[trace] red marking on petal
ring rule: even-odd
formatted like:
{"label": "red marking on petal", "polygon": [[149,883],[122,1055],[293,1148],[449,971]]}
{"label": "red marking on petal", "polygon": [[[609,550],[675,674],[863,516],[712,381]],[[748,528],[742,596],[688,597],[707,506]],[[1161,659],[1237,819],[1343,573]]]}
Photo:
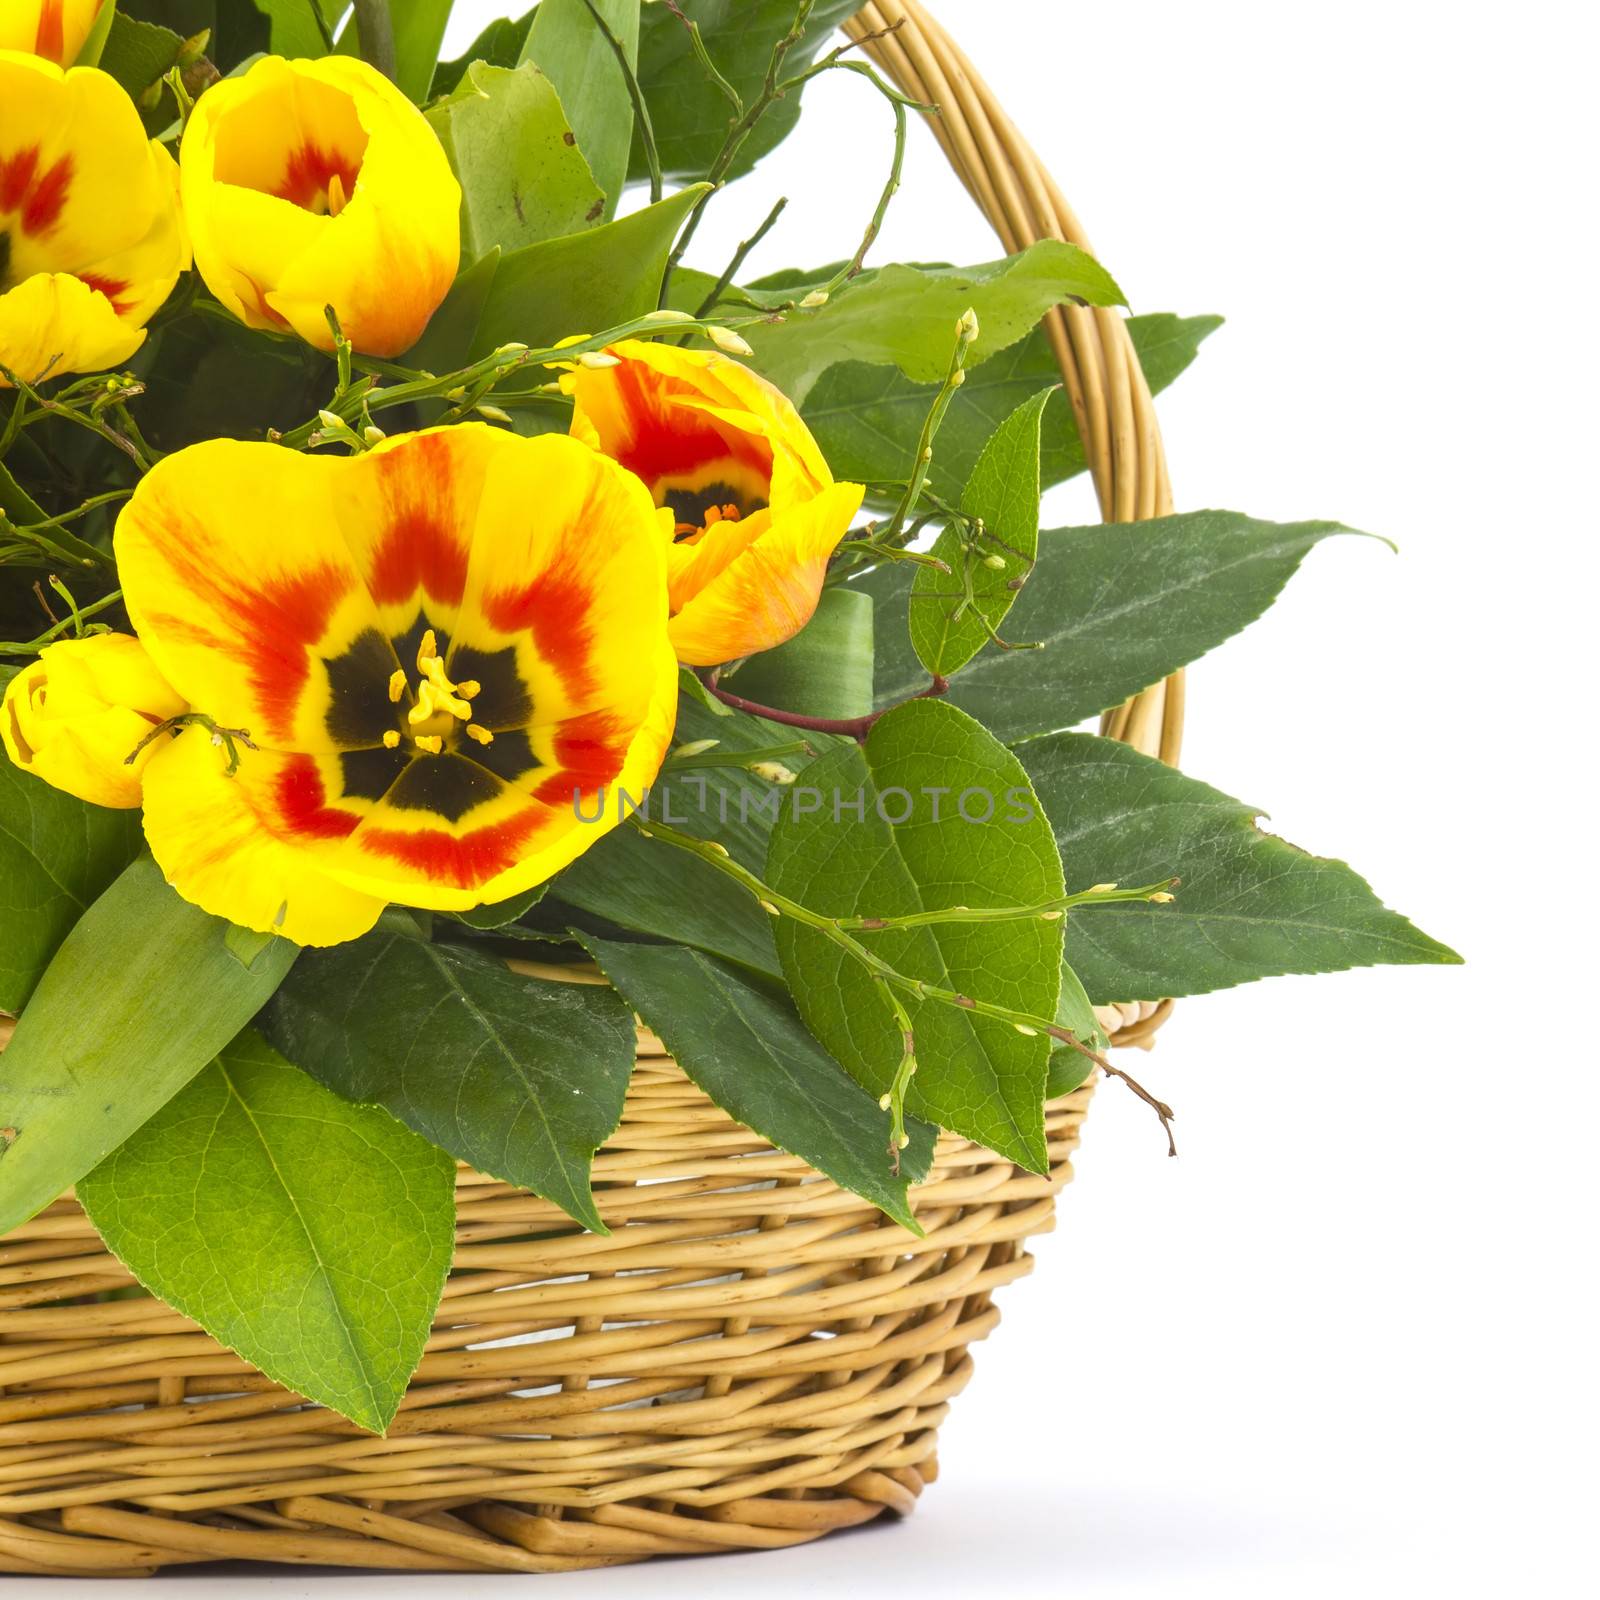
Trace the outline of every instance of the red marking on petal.
{"label": "red marking on petal", "polygon": [[129,286],[126,281],[113,279],[92,273],[79,273],[75,275],[88,287],[104,295],[118,315],[126,315],[131,306],[131,302],[120,301],[118,297],[126,292]]}
{"label": "red marking on petal", "polygon": [[716,424],[701,411],[674,403],[676,396],[692,397],[695,393],[688,386],[650,371],[639,362],[625,361],[610,372],[634,432],[618,450],[615,458],[652,488],[664,477],[691,473],[718,461],[734,459],[770,480],[774,465],[771,445],[761,437]]}
{"label": "red marking on petal", "polygon": [[595,711],[566,719],[558,728],[553,743],[558,769],[535,788],[535,798],[545,804],[558,805],[572,800],[575,792],[585,797],[612,781],[623,768],[630,742],[630,729],[609,711]]}
{"label": "red marking on petal", "polygon": [[71,155],[63,155],[46,171],[36,179],[21,211],[20,220],[24,233],[35,235],[50,231],[59,220],[65,205],[73,174],[73,161]]}
{"label": "red marking on petal", "polygon": [[368,587],[379,605],[405,602],[422,588],[430,598],[447,605],[460,605],[465,589],[468,557],[467,543],[443,513],[453,508],[451,451],[446,435],[436,434],[416,438],[406,449],[376,458],[384,465],[384,493],[391,509],[391,523],[375,555]]}
{"label": "red marking on petal", "polygon": [[14,212],[20,209],[24,198],[31,188],[37,168],[39,152],[37,147],[28,147],[0,160],[0,211]]}
{"label": "red marking on petal", "polygon": [[475,889],[515,864],[529,840],[551,821],[548,816],[530,808],[498,823],[491,824],[457,835],[438,829],[400,830],[366,826],[357,837],[363,851],[399,863],[431,882],[459,889]]}
{"label": "red marking on petal", "polygon": [[582,698],[593,691],[595,682],[591,659],[594,643],[592,623],[593,595],[589,584],[555,571],[547,571],[523,587],[484,596],[484,613],[491,626],[505,634],[530,632],[540,655],[560,674],[573,698]]}
{"label": "red marking on petal", "polygon": [[34,53],[61,64],[65,51],[65,36],[63,10],[63,0],[43,0],[36,37]]}
{"label": "red marking on petal", "polygon": [[284,178],[275,192],[277,196],[309,211],[324,213],[328,210],[328,199],[331,180],[338,176],[346,197],[353,193],[362,164],[360,157],[351,158],[338,151],[326,151],[310,142],[290,154]]}
{"label": "red marking on petal", "polygon": [[294,756],[281,768],[275,785],[274,796],[279,820],[291,833],[322,840],[336,840],[348,837],[359,825],[360,817],[327,805],[325,787],[315,762],[309,756]]}

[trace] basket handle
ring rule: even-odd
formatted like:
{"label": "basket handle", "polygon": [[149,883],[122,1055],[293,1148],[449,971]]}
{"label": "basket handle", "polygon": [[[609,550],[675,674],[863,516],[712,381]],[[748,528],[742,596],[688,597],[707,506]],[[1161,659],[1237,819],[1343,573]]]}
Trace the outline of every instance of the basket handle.
{"label": "basket handle", "polygon": [[[844,27],[901,92],[939,109],[927,121],[956,173],[1010,255],[1045,237],[1089,248],[1087,237],[1059,188],[959,47],[919,0],[870,0]],[[1148,386],[1123,317],[1115,309],[1066,306],[1050,311],[1044,325],[1063,374],[1104,520],[1123,522],[1168,515],[1174,508],[1162,442]],[[1173,765],[1179,757],[1184,715],[1184,673],[1179,670],[1103,716],[1102,732]],[[1157,1006],[1123,1006],[1114,1043],[1144,1045],[1172,1008],[1169,1000]]]}

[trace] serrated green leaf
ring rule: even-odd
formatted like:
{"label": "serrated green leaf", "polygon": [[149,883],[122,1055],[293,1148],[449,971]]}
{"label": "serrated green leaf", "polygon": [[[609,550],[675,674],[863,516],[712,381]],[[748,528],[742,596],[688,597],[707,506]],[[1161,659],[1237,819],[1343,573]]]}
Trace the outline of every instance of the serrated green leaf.
{"label": "serrated green leaf", "polygon": [[[1061,896],[1061,868],[1050,832],[1016,757],[969,717],[941,701],[920,699],[888,713],[876,723],[863,747],[843,747],[808,767],[803,782],[819,796],[814,810],[788,809],[773,832],[766,876],[774,889],[827,916],[898,916],[929,910],[1026,906]],[[1042,1113],[1049,1040],[957,1006],[907,997],[919,1063],[907,1103],[912,1111],[1039,1172],[1046,1166]],[[904,975],[1040,1018],[1053,1019],[1060,991],[1061,923],[1020,919],[989,923],[964,921],[859,934],[859,939]],[[824,934],[785,917],[775,927],[782,970],[804,1019],[829,1052],[875,1095],[887,1090],[901,1054],[898,1027],[876,979]]]}
{"label": "serrated green leaf", "polygon": [[463,261],[473,262],[496,246],[506,251],[584,230],[600,217],[602,194],[576,144],[553,83],[529,62],[512,70],[481,64],[470,66],[458,90],[428,109],[427,116],[449,158],[463,191],[461,225]]}
{"label": "serrated green leaf", "polygon": [[227,946],[229,924],[190,905],[165,883],[151,858],[141,855],[116,878],[74,926],[34,990],[0,1063],[0,1126],[8,1131],[0,1146],[0,1235],[32,1216],[117,1148],[238,1034],[272,994],[300,951],[282,938],[247,968]]}
{"label": "serrated green leaf", "polygon": [[1022,404],[990,437],[961,496],[960,510],[983,523],[982,536],[970,535],[964,526],[951,522],[935,542],[931,553],[944,561],[950,572],[919,565],[913,581],[909,621],[912,645],[928,672],[946,677],[960,669],[992,639],[1031,574],[1038,547],[1040,421],[1051,390],[1046,389]]}
{"label": "serrated green leaf", "polygon": [[78,1185],[77,1196],[108,1246],[144,1286],[284,1386],[379,1434],[389,1427],[424,1350],[454,1247],[454,1162],[382,1111],[350,1105],[297,1071],[248,1030]]}
{"label": "serrated green leaf", "polygon": [[185,37],[165,26],[140,20],[120,12],[113,19],[98,63],[99,69],[115,79],[136,101],[177,64]]}
{"label": "serrated green leaf", "polygon": [[[868,483],[906,478],[937,385],[913,383],[894,367],[847,360],[831,366],[810,389],[802,412],[837,477]],[[1061,373],[1044,330],[1037,331],[978,365],[969,365],[940,427],[927,479],[931,489],[949,501],[957,500],[992,432],[1015,408],[1041,389],[1059,382]],[[1201,342],[1223,322],[1215,315],[1187,318],[1161,313],[1129,317],[1127,327],[1152,394],[1159,394],[1193,362]],[[1050,487],[1085,471],[1087,462],[1069,402],[1059,389],[1046,404],[1041,431],[1040,487]]]}
{"label": "serrated green leaf", "polygon": [[[1233,512],[1199,511],[1136,523],[1106,524],[1041,533],[1038,563],[1008,618],[1008,639],[1043,643],[1039,650],[984,650],[955,677],[948,698],[1008,742],[1070,726],[1121,701],[1197,658],[1263,614],[1311,548],[1326,537],[1356,532],[1334,522],[1267,524]],[[911,580],[885,566],[859,581],[878,598],[876,681],[879,704],[894,705],[926,686],[926,675],[894,615],[905,608]]]}
{"label": "serrated green leaf", "polygon": [[607,976],[662,1041],[691,1080],[728,1113],[774,1145],[805,1160],[836,1183],[866,1198],[903,1226],[921,1234],[909,1207],[908,1184],[927,1175],[937,1130],[923,1123],[908,1124],[913,1143],[902,1154],[898,1176],[888,1146],[888,1118],[873,1098],[832,1059],[809,1032],[780,986],[700,952],[682,947],[618,944],[585,938],[584,943]]}
{"label": "serrated green leaf", "polygon": [[482,930],[495,930],[514,923],[545,896],[550,884],[546,881],[506,901],[483,905],[454,914],[455,918],[471,927]]}
{"label": "serrated green leaf", "polygon": [[295,979],[263,1014],[259,1026],[276,1049],[323,1085],[352,1102],[381,1106],[433,1143],[499,1179],[533,1190],[594,1231],[606,1231],[589,1189],[591,1157],[617,1127],[634,1059],[635,1033],[627,1010],[609,989],[529,978],[473,948],[435,944],[380,929],[352,943],[306,954]]}
{"label": "serrated green leaf", "polygon": [[[800,407],[821,374],[836,363],[846,361],[895,366],[909,379],[926,384],[943,380],[954,348],[958,321],[969,307],[976,312],[981,330],[968,355],[975,365],[1025,337],[1049,308],[1071,298],[1098,305],[1122,304],[1121,290],[1102,266],[1084,251],[1058,240],[1044,240],[1013,256],[974,267],[922,268],[897,264],[862,273],[815,310],[790,315],[784,321],[746,326],[741,332],[754,349],[753,363]],[[673,279],[673,303],[693,308],[712,285],[699,274],[683,274]]]}
{"label": "serrated green leaf", "polygon": [[[669,178],[692,179],[705,176],[718,156],[733,118],[732,108],[715,87],[694,52],[689,31],[667,5],[646,5],[640,24],[638,75],[649,109],[663,171]],[[797,14],[796,0],[683,0],[678,9],[698,24],[712,61],[749,106],[758,98],[776,43],[790,31]],[[730,180],[748,171],[791,132],[800,114],[801,91],[796,89],[772,105],[747,139],[729,172]],[[801,36],[785,57],[783,75],[791,76],[813,61],[833,30],[860,8],[856,0],[817,0]],[[635,135],[629,177],[641,182],[649,175],[641,142]]]}
{"label": "serrated green leaf", "polygon": [[1027,742],[1018,751],[1052,823],[1069,881],[1076,887],[1095,882],[1144,883],[1175,875],[1180,881],[1172,905],[1125,903],[1082,909],[1069,916],[1065,953],[1091,996],[1102,1002],[1197,994],[1276,974],[1325,972],[1377,964],[1456,963],[1460,958],[1381,903],[1358,875],[1342,862],[1314,857],[1255,826],[1258,811],[1116,741],[1080,734],[1059,734]]}
{"label": "serrated green leaf", "polygon": [[[580,149],[599,189],[599,203],[605,221],[614,217],[627,173],[634,114],[631,93],[610,42],[598,26],[586,0],[540,0],[520,58],[535,63],[555,84]],[[633,66],[637,64],[641,0],[594,0],[594,5]]]}
{"label": "serrated green leaf", "polygon": [[138,813],[91,806],[18,769],[0,754],[0,1010],[19,1012],[74,924],[142,849]]}
{"label": "serrated green leaf", "polygon": [[822,718],[851,718],[867,715],[873,708],[874,609],[869,597],[838,585],[823,590],[814,617],[799,634],[784,644],[751,657],[720,679],[727,689],[762,706]]}

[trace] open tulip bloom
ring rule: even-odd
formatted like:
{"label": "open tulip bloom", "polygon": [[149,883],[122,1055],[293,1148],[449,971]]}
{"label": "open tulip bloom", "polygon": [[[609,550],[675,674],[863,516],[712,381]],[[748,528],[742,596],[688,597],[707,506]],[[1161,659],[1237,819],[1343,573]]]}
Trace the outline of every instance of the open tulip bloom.
{"label": "open tulip bloom", "polygon": [[[327,7],[233,0],[207,34],[181,39],[158,0],[0,0],[0,1169],[0,1239],[72,1187],[137,1279],[295,1392],[381,1429],[421,1356],[448,1267],[457,1158],[601,1228],[590,1163],[622,1121],[638,1021],[661,1036],[692,1081],[666,1091],[709,1119],[700,1095],[908,1227],[939,1128],[1047,1173],[1046,1102],[1083,1082],[1124,1024],[1149,1033],[1169,999],[1281,973],[1457,958],[1378,900],[1355,873],[1260,832],[1251,809],[1115,738],[1071,730],[1092,720],[1175,758],[1176,672],[1255,617],[1335,523],[1268,524],[1229,511],[1172,515],[1041,533],[1040,494],[1092,461],[1105,488],[1131,435],[1099,427],[1101,389],[1127,400],[1144,350],[1158,387],[1190,362],[1215,319],[1111,316],[1121,291],[1087,252],[1053,238],[973,268],[866,264],[899,177],[911,106],[862,59],[831,54],[809,7],[688,0],[680,7],[553,5],[483,35],[488,59],[439,62],[411,8],[387,31],[376,0],[330,38]],[[820,248],[843,265],[755,278],[706,252],[700,218],[791,123],[809,78],[838,68],[888,99],[900,132],[878,208]],[[1080,442],[1042,317],[1085,304],[1118,365],[1082,369]],[[281,1188],[285,1222],[329,1250],[300,1277],[255,1246],[188,1249],[174,1238],[242,1239]],[[205,1103],[243,1108],[245,1145],[285,1141],[261,1181],[211,1158]],[[662,1174],[696,1197],[724,1182],[652,1143]],[[326,1157],[319,1129],[351,1131]]]}

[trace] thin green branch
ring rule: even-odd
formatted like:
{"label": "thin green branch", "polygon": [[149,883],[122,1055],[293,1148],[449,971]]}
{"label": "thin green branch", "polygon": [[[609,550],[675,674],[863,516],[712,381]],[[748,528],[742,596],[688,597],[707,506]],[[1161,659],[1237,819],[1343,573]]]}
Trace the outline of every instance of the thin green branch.
{"label": "thin green branch", "polygon": [[594,0],[583,0],[599,30],[609,45],[621,70],[632,106],[650,179],[650,199],[652,204],[660,202],[663,192],[663,177],[655,135],[647,102],[642,92],[634,66],[628,59],[625,47],[598,8]]}

